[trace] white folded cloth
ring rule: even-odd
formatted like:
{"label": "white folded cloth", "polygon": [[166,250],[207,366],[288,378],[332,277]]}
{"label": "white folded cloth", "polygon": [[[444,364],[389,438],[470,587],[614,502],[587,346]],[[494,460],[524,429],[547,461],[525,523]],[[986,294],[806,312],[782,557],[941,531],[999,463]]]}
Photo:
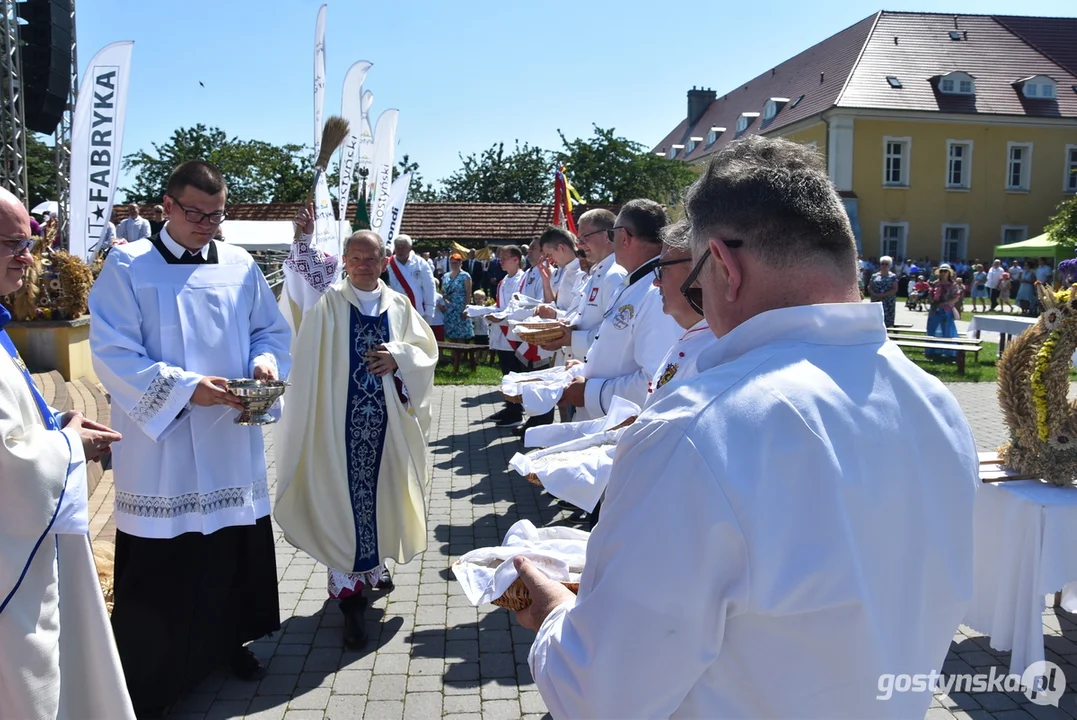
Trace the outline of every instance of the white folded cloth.
{"label": "white folded cloth", "polygon": [[538,528],[528,520],[521,520],[511,526],[501,546],[476,549],[465,554],[452,565],[452,571],[470,601],[475,606],[491,602],[502,596],[519,576],[512,561],[518,555],[523,555],[552,580],[563,582],[578,582],[583,569],[589,532],[559,526]]}
{"label": "white folded cloth", "polygon": [[[639,415],[641,411],[639,406],[619,396],[614,396],[606,415],[597,419],[568,423],[552,424],[530,428],[525,432],[524,447],[550,447],[605,431],[622,423],[630,417]],[[569,371],[582,372],[582,364]]]}
{"label": "white folded cloth", "polygon": [[470,318],[481,317],[497,313],[500,309],[495,306],[485,306],[467,305],[465,309],[466,316]]}
{"label": "white folded cloth", "polygon": [[522,373],[509,373],[502,378],[501,392],[510,396],[521,396],[524,412],[529,415],[542,415],[552,410],[560,399],[564,389],[571,381],[573,377],[582,371],[582,366],[567,369],[561,365],[550,368]]}
{"label": "white folded cloth", "polygon": [[547,492],[590,513],[601,498],[608,483],[617,441],[627,428],[619,428],[582,437],[551,447],[525,454],[516,453],[510,461],[509,466],[522,475],[536,474]]}

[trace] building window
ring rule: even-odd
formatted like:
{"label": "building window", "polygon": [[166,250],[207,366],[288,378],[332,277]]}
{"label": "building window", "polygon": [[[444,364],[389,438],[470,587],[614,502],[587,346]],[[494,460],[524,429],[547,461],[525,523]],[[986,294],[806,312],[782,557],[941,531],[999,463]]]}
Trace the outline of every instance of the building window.
{"label": "building window", "polygon": [[1066,145],[1064,169],[1065,173],[1063,188],[1065,193],[1077,193],[1077,145]]}
{"label": "building window", "polygon": [[909,183],[909,159],[911,138],[904,138],[885,137],[884,142],[884,172],[883,185],[888,186],[908,187]]}
{"label": "building window", "polygon": [[971,182],[971,166],[973,141],[961,141],[947,140],[947,166],[946,187],[953,189],[969,189]]}
{"label": "building window", "polygon": [[967,252],[968,225],[943,225],[943,235],[942,258],[944,262],[953,263],[966,258]]}
{"label": "building window", "polygon": [[880,256],[887,255],[894,257],[906,257],[906,246],[908,227],[908,223],[884,223],[881,224],[880,237]]}
{"label": "building window", "polygon": [[1027,226],[1002,226],[1002,244],[1010,244],[1026,240],[1028,236]]}
{"label": "building window", "polygon": [[974,94],[975,90],[974,78],[966,73],[960,72],[952,72],[939,79],[938,88],[941,93],[948,94]]}
{"label": "building window", "polygon": [[1056,81],[1051,77],[1044,75],[1038,75],[1024,78],[1016,83],[1020,85],[1025,98],[1042,99],[1053,99],[1056,94]]}
{"label": "building window", "polygon": [[1038,97],[1038,85],[1034,83],[1028,83],[1025,87],[1026,92],[1025,93],[1027,97]]}
{"label": "building window", "polygon": [[1055,93],[1055,88],[1054,84],[1049,83],[1040,85],[1041,91],[1041,97],[1050,99],[1054,97]]}
{"label": "building window", "polygon": [[697,144],[694,139],[690,140],[686,147],[686,155],[693,152]]}
{"label": "building window", "polygon": [[747,128],[749,120],[746,116],[743,115],[738,118],[736,129],[737,133],[743,133]]}
{"label": "building window", "polygon": [[1033,145],[1029,143],[1012,143],[1008,144],[1008,158],[1006,182],[1006,189],[1012,191],[1028,191],[1030,187],[1030,177]]}
{"label": "building window", "polygon": [[725,131],[725,127],[711,127],[709,132],[706,138],[706,143],[708,146],[713,144],[717,140],[721,133]]}

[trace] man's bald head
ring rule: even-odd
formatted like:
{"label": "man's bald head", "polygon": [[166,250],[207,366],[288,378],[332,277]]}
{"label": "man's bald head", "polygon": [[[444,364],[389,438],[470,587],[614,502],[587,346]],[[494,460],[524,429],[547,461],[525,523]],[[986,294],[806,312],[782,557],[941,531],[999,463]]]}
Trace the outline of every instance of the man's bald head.
{"label": "man's bald head", "polygon": [[14,194],[0,187],[0,295],[5,295],[18,290],[21,285],[25,268],[33,262],[31,254],[25,249],[15,254],[20,241],[30,238],[30,217],[25,207]]}
{"label": "man's bald head", "polygon": [[343,254],[345,257],[349,254],[349,250],[354,243],[365,246],[366,244],[373,245],[383,259],[385,256],[385,247],[384,243],[378,234],[372,231],[366,230],[362,230],[354,233],[346,240],[343,250]]}
{"label": "man's bald head", "polygon": [[30,217],[25,207],[14,194],[4,188],[0,188],[0,234],[9,237],[29,237],[30,229]]}

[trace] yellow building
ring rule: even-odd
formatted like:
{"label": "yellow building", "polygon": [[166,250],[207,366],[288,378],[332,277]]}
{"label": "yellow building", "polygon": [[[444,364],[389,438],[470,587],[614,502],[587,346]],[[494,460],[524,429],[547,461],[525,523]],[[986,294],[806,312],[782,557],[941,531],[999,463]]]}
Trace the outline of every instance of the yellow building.
{"label": "yellow building", "polygon": [[959,260],[990,259],[993,246],[1038,235],[1058,204],[1077,192],[1077,41],[1077,18],[1046,18],[879,12],[827,39],[719,98],[713,90],[693,88],[688,94],[688,115],[655,149],[655,153],[699,164],[732,140],[752,133],[786,138],[815,147],[825,156],[830,176],[842,194],[864,255]]}

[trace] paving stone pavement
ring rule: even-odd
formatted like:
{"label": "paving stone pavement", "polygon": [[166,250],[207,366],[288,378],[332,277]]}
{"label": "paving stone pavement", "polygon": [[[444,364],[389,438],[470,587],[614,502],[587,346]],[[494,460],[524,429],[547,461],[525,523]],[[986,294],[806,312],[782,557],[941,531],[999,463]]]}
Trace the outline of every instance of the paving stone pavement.
{"label": "paving stone pavement", "polygon": [[[524,517],[541,524],[568,520],[553,499],[506,469],[509,458],[522,446],[509,432],[483,420],[497,408],[500,399],[493,387],[435,387],[431,436],[432,479],[429,506],[429,549],[413,562],[393,569],[396,589],[386,594],[376,593],[367,617],[371,643],[361,652],[344,651],[341,640],[342,616],[326,595],[326,571],[311,558],[290,546],[276,529],[282,631],[251,645],[269,673],[260,683],[242,683],[222,673],[213,675],[175,707],[171,719],[200,720],[247,717],[263,720],[438,718],[548,718],[526,663],[533,634],[515,624],[509,612],[489,606],[472,608],[449,571],[450,562],[472,548],[498,544],[510,525]],[[1077,718],[1077,616],[1048,608],[1043,617],[1048,659],[1060,664],[1071,683],[1058,708],[1031,704],[1021,693],[995,693],[935,695],[928,720],[956,718]],[[949,386],[968,416],[981,451],[995,448],[1005,437],[992,384],[960,383]],[[992,650],[986,638],[963,626],[954,637],[943,673],[1007,671],[1009,654]],[[110,472],[93,498],[107,514]],[[270,432],[267,436],[271,493],[276,480]]]}

